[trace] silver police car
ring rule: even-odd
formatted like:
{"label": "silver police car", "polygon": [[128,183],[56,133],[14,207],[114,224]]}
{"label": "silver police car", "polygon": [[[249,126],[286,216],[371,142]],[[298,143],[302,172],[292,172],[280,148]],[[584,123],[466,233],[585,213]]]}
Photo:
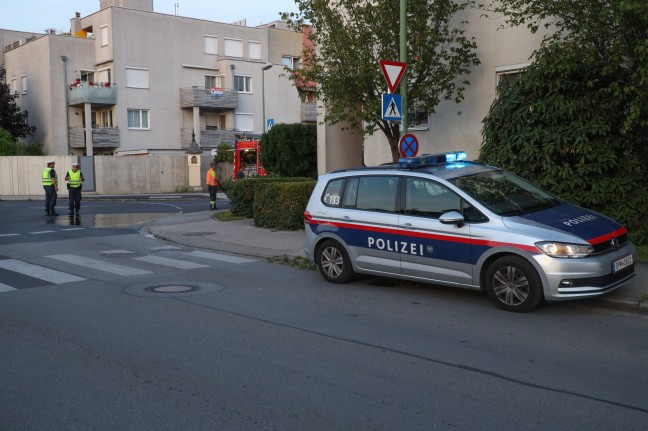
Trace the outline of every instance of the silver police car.
{"label": "silver police car", "polygon": [[634,276],[634,247],[625,228],[608,217],[570,204],[542,190],[521,178],[501,169],[466,160],[466,152],[455,152],[402,159],[396,164],[341,170],[320,176],[305,211],[305,252],[327,281],[338,283],[348,282],[356,272],[486,291],[498,307],[510,311],[529,312],[545,300],[558,301],[598,296],[618,288]]}

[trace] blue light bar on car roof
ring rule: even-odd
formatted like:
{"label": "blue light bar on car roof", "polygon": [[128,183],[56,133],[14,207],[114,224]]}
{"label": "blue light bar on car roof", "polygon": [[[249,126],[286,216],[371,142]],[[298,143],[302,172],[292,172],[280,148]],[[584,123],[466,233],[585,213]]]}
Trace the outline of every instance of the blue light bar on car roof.
{"label": "blue light bar on car roof", "polygon": [[417,156],[419,157],[403,158],[399,159],[399,166],[403,168],[415,168],[433,165],[437,165],[449,162],[455,162],[462,161],[467,159],[467,153],[463,150],[458,152],[452,152],[429,155]]}

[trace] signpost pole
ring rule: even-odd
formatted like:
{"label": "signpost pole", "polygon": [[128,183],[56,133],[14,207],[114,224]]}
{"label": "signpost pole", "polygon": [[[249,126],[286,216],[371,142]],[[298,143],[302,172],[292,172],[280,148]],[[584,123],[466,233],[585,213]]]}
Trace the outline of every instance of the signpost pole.
{"label": "signpost pole", "polygon": [[[400,62],[407,63],[407,35],[406,31],[407,25],[407,0],[400,0]],[[401,89],[400,91],[402,99],[402,121],[401,119],[402,129],[401,136],[404,136],[408,131],[407,126],[408,122],[407,118],[408,106],[407,92],[408,88],[407,70],[405,70],[401,80]]]}

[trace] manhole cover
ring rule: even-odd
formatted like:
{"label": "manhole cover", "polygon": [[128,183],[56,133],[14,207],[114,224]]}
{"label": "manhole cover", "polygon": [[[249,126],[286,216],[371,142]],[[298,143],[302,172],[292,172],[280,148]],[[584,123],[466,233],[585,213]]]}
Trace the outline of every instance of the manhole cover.
{"label": "manhole cover", "polygon": [[164,286],[155,286],[146,288],[146,291],[158,293],[182,293],[193,292],[199,290],[199,287],[194,286],[178,285],[166,285]]}

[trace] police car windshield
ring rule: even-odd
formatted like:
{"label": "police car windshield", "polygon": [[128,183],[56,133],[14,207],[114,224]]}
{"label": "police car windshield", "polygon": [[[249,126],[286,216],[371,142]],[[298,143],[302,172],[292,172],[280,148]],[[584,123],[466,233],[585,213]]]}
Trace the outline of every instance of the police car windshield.
{"label": "police car windshield", "polygon": [[524,180],[508,172],[497,170],[449,179],[449,181],[496,214],[502,216],[509,216],[520,215],[554,207],[561,203],[558,199]]}

